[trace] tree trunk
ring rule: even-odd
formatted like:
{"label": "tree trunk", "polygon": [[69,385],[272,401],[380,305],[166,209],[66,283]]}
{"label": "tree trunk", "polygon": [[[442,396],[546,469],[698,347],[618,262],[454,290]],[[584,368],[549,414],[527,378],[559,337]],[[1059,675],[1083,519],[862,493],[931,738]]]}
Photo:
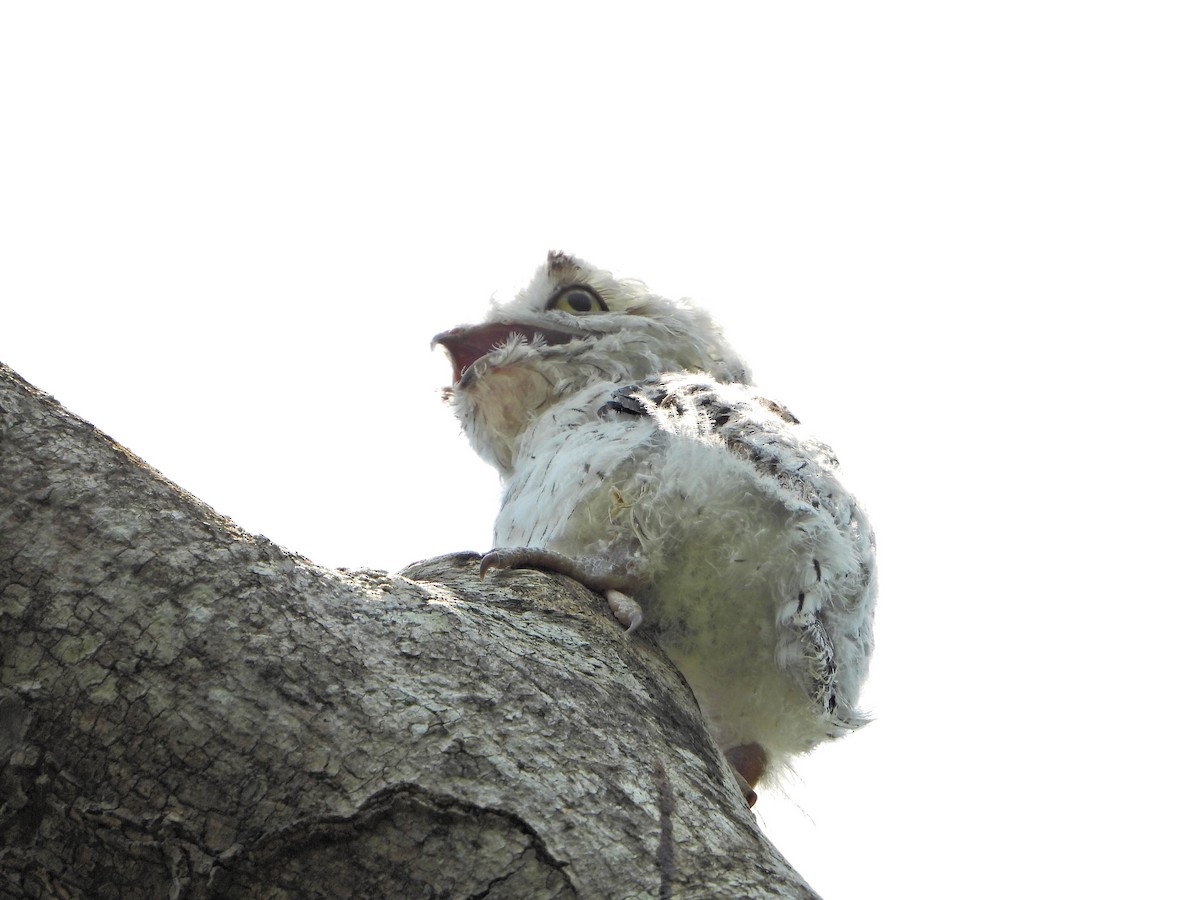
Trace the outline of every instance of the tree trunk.
{"label": "tree trunk", "polygon": [[680,675],[644,636],[624,637],[601,599],[568,579],[532,571],[494,572],[480,582],[477,555],[464,552],[414,564],[400,573],[328,570],[238,528],[11,372],[0,369],[0,896],[116,898],[219,897],[813,897],[810,889],[758,830]]}

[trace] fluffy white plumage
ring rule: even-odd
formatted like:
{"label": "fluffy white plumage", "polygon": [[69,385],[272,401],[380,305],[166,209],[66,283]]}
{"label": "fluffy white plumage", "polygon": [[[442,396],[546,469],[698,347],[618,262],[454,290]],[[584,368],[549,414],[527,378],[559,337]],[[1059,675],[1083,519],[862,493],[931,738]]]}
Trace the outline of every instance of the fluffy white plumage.
{"label": "fluffy white plumage", "polygon": [[748,786],[785,759],[864,722],[856,706],[871,652],[875,578],[873,535],[859,507],[833,475],[837,463],[829,449],[806,434],[788,410],[754,392],[747,369],[704,311],[653,295],[640,282],[620,280],[562,253],[551,253],[528,287],[508,303],[494,306],[482,324],[454,329],[434,338],[451,352],[456,384],[446,393],[476,451],[500,470],[505,489],[488,566],[540,565],[569,573],[606,594],[619,620],[650,632],[689,680],[717,740]]}

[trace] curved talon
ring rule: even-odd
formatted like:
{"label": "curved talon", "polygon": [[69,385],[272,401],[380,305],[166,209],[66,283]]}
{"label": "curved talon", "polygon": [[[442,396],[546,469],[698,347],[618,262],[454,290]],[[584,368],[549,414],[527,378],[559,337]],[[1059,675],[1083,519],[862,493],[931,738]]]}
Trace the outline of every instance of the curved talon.
{"label": "curved talon", "polygon": [[724,754],[732,769],[738,784],[749,807],[753,807],[757,799],[757,794],[752,788],[762,777],[766,769],[767,757],[764,749],[758,742],[736,746],[725,750]]}
{"label": "curved talon", "polygon": [[734,774],[736,780],[746,802],[748,808],[753,808],[757,799],[757,793],[741,775],[735,771]]}
{"label": "curved talon", "polygon": [[613,589],[603,591],[610,610],[619,623],[626,627],[624,635],[630,635],[641,625],[644,619],[642,609],[635,599],[620,591]]}
{"label": "curved talon", "polygon": [[493,551],[484,555],[480,561],[479,577],[482,581],[488,570],[494,567],[498,564],[495,552]]}

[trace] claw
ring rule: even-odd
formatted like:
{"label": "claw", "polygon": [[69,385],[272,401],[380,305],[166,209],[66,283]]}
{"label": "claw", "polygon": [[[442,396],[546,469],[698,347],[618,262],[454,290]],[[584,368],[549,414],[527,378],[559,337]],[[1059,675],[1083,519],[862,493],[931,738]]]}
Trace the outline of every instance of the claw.
{"label": "claw", "polygon": [[483,556],[480,562],[479,577],[481,582],[489,569],[496,567],[498,564],[496,557],[496,553],[493,551]]}
{"label": "claw", "polygon": [[733,774],[746,802],[748,808],[753,808],[757,800],[757,793],[740,773],[735,770]]}
{"label": "claw", "polygon": [[735,778],[749,807],[753,807],[758,797],[753,788],[765,771],[767,760],[764,748],[758,743],[737,745],[725,751],[725,756],[734,771]]}
{"label": "claw", "polygon": [[616,620],[627,628],[624,634],[628,635],[635,631],[642,623],[644,618],[642,609],[635,599],[617,590],[609,589],[604,594],[610,609]]}

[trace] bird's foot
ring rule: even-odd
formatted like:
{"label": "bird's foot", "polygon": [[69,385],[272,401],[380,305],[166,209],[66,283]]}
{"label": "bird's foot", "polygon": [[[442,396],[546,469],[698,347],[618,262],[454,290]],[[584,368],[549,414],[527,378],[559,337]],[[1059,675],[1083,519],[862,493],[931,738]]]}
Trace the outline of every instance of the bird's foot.
{"label": "bird's foot", "polygon": [[566,575],[605,597],[614,616],[626,629],[626,634],[634,631],[643,622],[643,614],[640,606],[631,594],[641,589],[642,585],[637,578],[629,575],[606,561],[589,557],[573,558],[545,548],[524,547],[495,549],[483,556],[480,565],[480,579],[484,577],[489,569],[536,568]]}
{"label": "bird's foot", "polygon": [[725,751],[725,756],[734,771],[735,777],[749,807],[753,807],[758,796],[753,788],[762,777],[765,770],[767,759],[765,751],[759,743],[737,745]]}

